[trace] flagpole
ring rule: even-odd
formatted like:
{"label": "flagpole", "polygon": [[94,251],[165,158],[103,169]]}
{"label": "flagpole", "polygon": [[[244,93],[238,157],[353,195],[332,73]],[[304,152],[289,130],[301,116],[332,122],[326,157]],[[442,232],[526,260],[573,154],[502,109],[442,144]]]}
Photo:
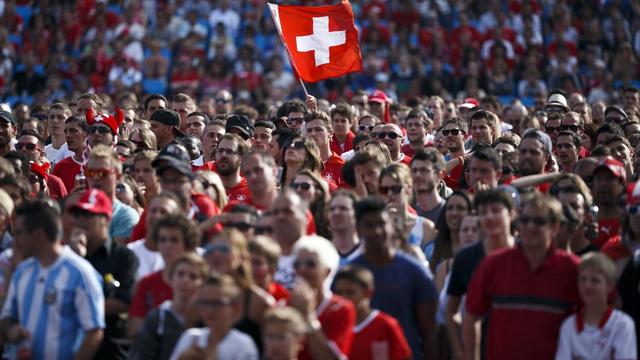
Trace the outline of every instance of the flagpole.
{"label": "flagpole", "polygon": [[270,4],[268,2],[266,6],[269,6],[271,11],[270,12],[275,25],[278,31],[281,41],[289,59],[289,61],[302,88],[305,94],[305,98],[309,96],[309,94],[297,68],[295,62],[292,58],[291,53],[283,37],[282,31],[279,23],[279,19],[276,19],[276,15],[271,8]]}

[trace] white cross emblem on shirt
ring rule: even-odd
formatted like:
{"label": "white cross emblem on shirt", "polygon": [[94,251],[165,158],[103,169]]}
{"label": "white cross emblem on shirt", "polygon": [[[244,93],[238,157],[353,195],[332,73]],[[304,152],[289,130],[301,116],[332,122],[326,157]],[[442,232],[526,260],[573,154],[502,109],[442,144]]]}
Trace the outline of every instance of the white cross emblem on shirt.
{"label": "white cross emblem on shirt", "polygon": [[346,43],[346,31],[329,31],[329,19],[328,15],[323,17],[313,17],[313,33],[310,35],[296,37],[296,41],[297,51],[302,52],[314,51],[315,66],[317,67],[324,64],[330,63],[330,47],[341,45]]}

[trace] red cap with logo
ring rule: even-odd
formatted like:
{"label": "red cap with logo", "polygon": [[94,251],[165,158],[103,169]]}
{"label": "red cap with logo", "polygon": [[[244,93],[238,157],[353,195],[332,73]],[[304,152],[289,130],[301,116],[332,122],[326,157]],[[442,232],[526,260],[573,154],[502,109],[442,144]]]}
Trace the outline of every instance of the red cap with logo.
{"label": "red cap with logo", "polygon": [[103,191],[96,189],[88,189],[83,192],[79,198],[76,203],[70,210],[80,210],[88,212],[93,214],[100,215],[105,215],[110,219],[112,215],[112,202],[110,198]]}
{"label": "red cap with logo", "polygon": [[621,178],[626,183],[626,171],[623,163],[613,158],[609,157],[601,161],[600,161],[594,170],[594,175],[596,171],[602,169],[606,169],[616,177]]}

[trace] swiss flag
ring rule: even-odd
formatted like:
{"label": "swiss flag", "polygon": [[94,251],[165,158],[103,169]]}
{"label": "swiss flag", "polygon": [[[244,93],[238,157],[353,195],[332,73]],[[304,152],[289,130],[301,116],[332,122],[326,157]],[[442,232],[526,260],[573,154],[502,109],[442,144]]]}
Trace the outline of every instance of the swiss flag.
{"label": "swiss flag", "polygon": [[316,82],[327,78],[338,77],[353,72],[362,71],[362,60],[358,40],[358,31],[355,26],[353,12],[351,6],[347,0],[343,0],[340,4],[329,6],[287,6],[268,3],[270,8],[274,21],[283,41],[293,67],[299,77],[308,82]]}

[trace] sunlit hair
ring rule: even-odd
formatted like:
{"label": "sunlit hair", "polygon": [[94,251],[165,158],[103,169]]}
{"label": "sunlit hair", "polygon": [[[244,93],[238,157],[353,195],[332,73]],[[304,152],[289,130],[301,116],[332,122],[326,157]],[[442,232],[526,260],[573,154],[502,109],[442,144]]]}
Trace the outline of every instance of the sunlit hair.
{"label": "sunlit hair", "polygon": [[295,244],[293,248],[293,256],[297,259],[301,251],[305,251],[316,255],[319,263],[325,268],[329,270],[329,274],[324,281],[323,286],[325,291],[329,291],[335,274],[338,268],[340,259],[339,255],[334,245],[329,240],[317,235],[308,235],[300,238]]}
{"label": "sunlit hair", "polygon": [[270,324],[283,324],[287,330],[284,331],[289,331],[298,336],[302,336],[306,334],[307,326],[299,311],[289,306],[284,306],[270,309],[265,312],[262,329],[265,329]]}
{"label": "sunlit hair", "polygon": [[578,268],[580,273],[581,272],[586,269],[592,269],[602,274],[605,278],[608,284],[616,284],[616,267],[614,262],[607,256],[599,252],[590,252],[582,256],[581,261]]}
{"label": "sunlit hair", "polygon": [[232,270],[233,273],[229,274],[233,277],[238,285],[244,289],[248,289],[254,282],[251,266],[249,259],[249,253],[247,239],[241,232],[235,229],[226,229],[212,238],[213,240],[224,239],[228,242],[232,249],[242,260],[237,268]]}

